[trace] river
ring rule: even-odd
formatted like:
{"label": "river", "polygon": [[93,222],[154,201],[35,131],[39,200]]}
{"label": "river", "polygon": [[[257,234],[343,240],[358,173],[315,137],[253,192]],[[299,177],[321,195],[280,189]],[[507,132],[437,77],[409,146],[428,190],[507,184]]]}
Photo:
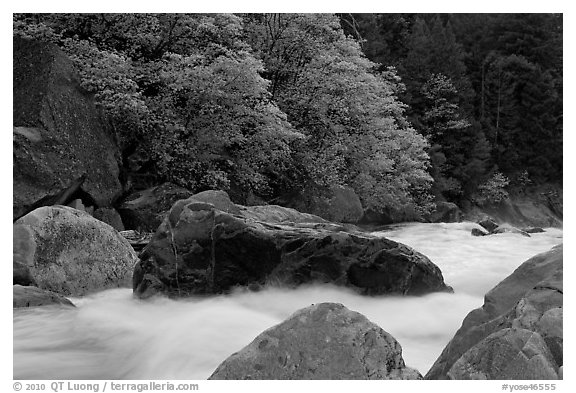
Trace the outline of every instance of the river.
{"label": "river", "polygon": [[349,290],[328,285],[305,286],[295,289],[268,288],[259,292],[238,291],[229,295],[178,300],[158,299],[143,302],[133,298],[130,289],[108,290],[82,298],[73,298],[76,309],[52,306],[32,309],[15,309],[13,315],[14,379],[206,379],[223,360],[249,343],[264,330],[282,321],[297,310],[316,302],[339,302],[352,310],[360,312],[394,336],[401,343],[406,364],[425,374],[459,327],[466,314],[483,303],[484,294],[508,275],[525,260],[562,242],[562,230],[550,228],[529,238],[514,234],[504,234],[482,237],[471,237],[470,230],[478,225],[471,223],[429,224],[415,223],[394,226],[376,233],[408,245],[428,256],[442,270],[446,283],[454,288],[455,294],[438,293],[419,297],[362,297]]}

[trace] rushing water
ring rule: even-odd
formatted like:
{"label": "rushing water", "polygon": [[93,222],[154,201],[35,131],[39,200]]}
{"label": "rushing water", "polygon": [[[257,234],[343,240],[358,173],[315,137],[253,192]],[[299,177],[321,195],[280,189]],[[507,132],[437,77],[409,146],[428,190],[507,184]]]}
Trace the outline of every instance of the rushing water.
{"label": "rushing water", "polygon": [[546,233],[534,234],[529,238],[514,234],[502,234],[484,237],[471,237],[470,230],[478,225],[471,223],[451,224],[410,224],[393,227],[378,234],[411,246],[426,255],[441,268],[446,282],[454,288],[455,294],[436,293],[421,297],[362,297],[346,289],[323,285],[307,286],[293,290],[269,288],[257,293],[242,291],[229,295],[181,300],[156,299],[144,302],[133,299],[129,289],[108,290],[82,299],[71,299],[78,308],[48,307],[14,310],[14,379],[206,379],[220,362],[249,343],[264,330],[284,320],[296,310],[318,302],[338,302],[365,315],[395,337],[401,343],[406,364],[426,373],[469,311],[481,305],[485,293],[527,259],[562,242],[562,230],[549,228]]}

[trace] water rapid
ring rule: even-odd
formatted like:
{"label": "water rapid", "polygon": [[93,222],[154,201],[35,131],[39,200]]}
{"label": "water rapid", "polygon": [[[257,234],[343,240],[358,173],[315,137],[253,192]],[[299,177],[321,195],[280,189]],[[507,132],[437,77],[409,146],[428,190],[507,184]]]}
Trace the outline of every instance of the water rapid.
{"label": "water rapid", "polygon": [[363,314],[395,337],[402,346],[406,364],[417,369],[424,375],[458,328],[467,313],[482,304],[484,294],[527,259],[562,242],[562,230],[550,228],[529,238],[514,234],[502,234],[484,237],[472,237],[469,232],[477,224],[469,223],[448,224],[409,224],[394,226],[378,234],[411,246],[426,255],[441,268],[446,282],[454,288],[455,294],[438,293],[420,297],[362,297],[349,290],[328,285],[305,286],[294,290],[270,288],[258,292],[238,291],[226,296],[202,297],[180,300],[158,299],[144,302],[133,298],[130,289],[107,290],[87,297],[70,299],[77,305],[76,309],[53,306],[29,309],[15,309],[13,313],[14,379],[206,379],[223,360],[246,345],[264,330],[284,320],[296,310],[318,302],[338,302]]}

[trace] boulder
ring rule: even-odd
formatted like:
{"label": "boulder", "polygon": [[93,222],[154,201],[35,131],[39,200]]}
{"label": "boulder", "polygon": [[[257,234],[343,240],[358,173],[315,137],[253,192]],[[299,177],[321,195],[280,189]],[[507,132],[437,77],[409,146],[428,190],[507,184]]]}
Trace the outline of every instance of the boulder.
{"label": "boulder", "polygon": [[133,268],[138,259],[130,244],[113,228],[84,212],[63,206],[40,207],[16,221],[13,227],[14,244],[13,253],[14,260],[28,268],[32,277],[39,288],[49,290],[60,294],[77,296],[111,287],[128,286]]}
{"label": "boulder", "polygon": [[481,229],[477,228],[473,228],[471,231],[471,235],[474,236],[485,236],[489,234],[488,232],[484,231]]}
{"label": "boulder", "polygon": [[214,372],[209,379],[214,380],[231,380],[246,379],[269,380],[273,379],[290,380],[329,380],[333,379],[356,380],[397,380],[422,379],[419,372],[406,366],[402,357],[402,349],[399,343],[389,334],[360,314],[350,310],[340,304],[330,303],[320,303],[298,311],[285,321],[263,332],[250,344],[224,361]]}
{"label": "boulder", "polygon": [[426,375],[426,379],[558,379],[559,367],[563,366],[562,309],[563,298],[562,271],[562,246],[560,245],[545,253],[540,254],[526,261],[509,276],[486,294],[484,305],[468,314],[460,328]]}
{"label": "boulder", "polygon": [[312,214],[300,212],[294,209],[276,205],[252,206],[243,206],[237,205],[239,208],[239,214],[243,217],[249,220],[266,222],[269,223],[323,223],[328,224],[328,221],[318,216]]}
{"label": "boulder", "polygon": [[190,197],[193,193],[186,189],[175,185],[171,183],[164,183],[164,184],[134,193],[129,195],[118,208],[125,229],[132,229],[147,232],[152,232],[157,229],[172,206],[176,201]]}
{"label": "boulder", "polygon": [[116,210],[112,208],[98,208],[93,212],[93,217],[109,225],[119,232],[125,230],[120,214]]}
{"label": "boulder", "polygon": [[441,201],[435,203],[436,207],[435,211],[427,217],[427,221],[434,223],[445,222],[443,223],[460,222],[462,218],[462,212],[459,207],[455,204],[451,202]]}
{"label": "boulder", "polygon": [[31,286],[13,285],[13,308],[33,307],[51,305],[61,305],[75,307],[68,299],[56,293]]}
{"label": "boulder", "polygon": [[492,233],[498,226],[498,223],[494,220],[491,218],[487,218],[478,222],[479,225],[488,231],[488,233]]}
{"label": "boulder", "polygon": [[72,63],[58,47],[52,44],[14,37],[13,56],[13,214],[14,220],[40,206],[63,204],[79,198],[87,205],[110,206],[121,193],[122,189],[119,179],[119,165],[120,153],[101,116],[95,105],[93,98],[80,87],[79,78]]}
{"label": "boulder", "polygon": [[511,226],[507,224],[504,224],[499,226],[491,232],[494,234],[510,233],[519,234],[526,237],[532,237],[527,233],[517,228]]}
{"label": "boulder", "polygon": [[[140,261],[134,270],[133,286],[136,296],[145,297],[160,292],[173,297],[225,292],[237,286],[256,286],[272,283],[289,286],[312,282],[330,283],[351,287],[363,294],[378,294],[391,293],[409,295],[452,290],[445,285],[440,269],[423,255],[400,243],[365,233],[348,231],[342,226],[324,222],[259,221],[250,213],[261,209],[242,208],[237,216],[215,208],[212,204],[196,201],[194,197],[176,203],[145,249],[140,254]],[[273,207],[274,213],[280,210]]]}
{"label": "boulder", "polygon": [[235,204],[231,200],[229,196],[225,191],[217,190],[208,190],[192,195],[190,199],[200,202],[208,203],[212,205],[217,209],[227,213],[233,214],[237,214],[240,212],[240,208]]}

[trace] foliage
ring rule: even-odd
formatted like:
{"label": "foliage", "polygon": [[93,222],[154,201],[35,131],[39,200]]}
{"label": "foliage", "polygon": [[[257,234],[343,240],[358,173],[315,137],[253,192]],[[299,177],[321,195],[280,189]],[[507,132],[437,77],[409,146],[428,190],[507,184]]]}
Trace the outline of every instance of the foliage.
{"label": "foliage", "polygon": [[487,181],[479,186],[477,194],[474,197],[474,201],[480,205],[486,205],[500,202],[508,197],[508,193],[505,189],[509,184],[509,179],[500,172],[495,172]]}
{"label": "foliage", "polygon": [[162,178],[197,191],[209,188],[229,189],[232,183],[245,192],[269,194],[272,178],[285,169],[291,153],[289,144],[302,136],[292,129],[285,116],[271,100],[268,91],[268,82],[259,75],[263,70],[262,63],[252,55],[250,47],[242,41],[242,22],[234,15],[120,14],[89,15],[54,14],[34,17],[35,25],[27,15],[15,15],[14,32],[30,36],[39,31],[60,45],[75,63],[81,74],[83,87],[94,93],[120,137],[125,152],[144,151],[149,157],[149,168]]}
{"label": "foliage", "polygon": [[364,57],[357,42],[344,34],[336,16],[324,14],[259,14],[245,16],[246,28],[250,44],[265,63],[266,75],[271,81],[271,91],[280,108],[287,113],[289,121],[307,138],[298,145],[296,154],[302,189],[319,188],[335,184],[350,185],[358,194],[365,206],[375,210],[394,209],[404,210],[409,206],[422,209],[431,180],[427,172],[428,158],[425,152],[426,141],[410,127],[404,116],[404,108],[395,95],[403,89],[393,68],[378,73],[376,65]]}

